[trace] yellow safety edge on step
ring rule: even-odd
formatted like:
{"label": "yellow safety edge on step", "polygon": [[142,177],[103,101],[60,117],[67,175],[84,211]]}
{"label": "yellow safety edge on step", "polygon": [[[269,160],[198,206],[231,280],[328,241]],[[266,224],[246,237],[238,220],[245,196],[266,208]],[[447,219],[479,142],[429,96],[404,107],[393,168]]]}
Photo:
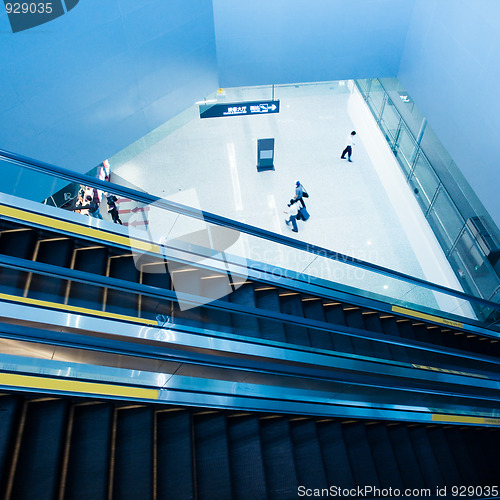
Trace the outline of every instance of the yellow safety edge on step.
{"label": "yellow safety edge on step", "polygon": [[156,400],[160,397],[158,389],[150,389],[100,383],[87,382],[75,380],[61,379],[6,373],[0,373],[0,385],[3,386],[49,390],[63,391],[65,392],[93,394],[141,399]]}
{"label": "yellow safety edge on step", "polygon": [[428,314],[423,313],[416,311],[404,308],[397,306],[392,306],[392,312],[397,313],[403,314],[426,320],[432,321],[450,326],[457,328],[463,328],[463,324],[459,322],[454,321]]}
{"label": "yellow safety edge on step", "polygon": [[432,421],[441,422],[457,423],[480,424],[484,424],[491,425],[500,426],[500,419],[496,418],[479,417],[475,417],[459,415],[433,414],[432,417]]}
{"label": "yellow safety edge on step", "polygon": [[444,373],[459,375],[476,377],[477,378],[489,379],[489,376],[474,373],[458,371],[435,367],[423,365],[415,364],[411,364],[415,368],[422,369]]}
{"label": "yellow safety edge on step", "polygon": [[82,226],[78,224],[34,213],[0,204],[0,215],[13,218],[22,221],[34,223],[52,229],[56,229],[107,242],[114,243],[139,250],[155,253],[160,253],[160,249],[159,245],[144,241],[134,239],[89,227]]}
{"label": "yellow safety edge on step", "polygon": [[156,321],[143,318],[140,318],[102,311],[52,302],[29,298],[22,297],[1,293],[0,294],[0,300],[5,300],[30,305],[54,309],[69,312],[78,313],[95,316],[102,318],[118,320],[143,324],[158,326]]}

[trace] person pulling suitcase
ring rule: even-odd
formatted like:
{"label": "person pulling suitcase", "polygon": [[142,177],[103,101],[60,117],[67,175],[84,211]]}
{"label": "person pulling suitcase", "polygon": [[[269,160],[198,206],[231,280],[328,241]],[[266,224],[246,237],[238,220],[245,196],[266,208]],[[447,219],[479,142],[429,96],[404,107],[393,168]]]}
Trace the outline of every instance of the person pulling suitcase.
{"label": "person pulling suitcase", "polygon": [[287,206],[288,208],[289,209],[283,212],[290,216],[289,217],[288,219],[285,219],[285,223],[289,226],[292,225],[292,231],[294,232],[298,232],[298,227],[296,221],[298,218],[299,209],[298,208],[298,203],[296,203],[294,199],[291,199],[289,204]]}

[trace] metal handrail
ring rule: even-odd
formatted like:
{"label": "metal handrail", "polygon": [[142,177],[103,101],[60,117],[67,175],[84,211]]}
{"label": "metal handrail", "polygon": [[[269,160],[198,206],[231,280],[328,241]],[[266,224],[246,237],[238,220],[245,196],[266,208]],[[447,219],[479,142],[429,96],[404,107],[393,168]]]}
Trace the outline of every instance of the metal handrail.
{"label": "metal handrail", "polygon": [[[398,116],[400,121],[404,126],[407,132],[413,143],[414,147],[418,149],[418,154],[422,156],[426,161],[436,176],[440,181],[442,188],[446,194],[461,218],[464,223],[466,222],[466,218],[462,214],[459,208],[446,187],[441,181],[441,179],[432,165],[432,164],[422,148],[407,125],[400,112],[395,105],[393,109]],[[378,77],[377,80],[384,92],[388,99],[392,100],[389,95],[389,94]],[[357,86],[360,91],[359,85],[356,80],[355,82]]]}

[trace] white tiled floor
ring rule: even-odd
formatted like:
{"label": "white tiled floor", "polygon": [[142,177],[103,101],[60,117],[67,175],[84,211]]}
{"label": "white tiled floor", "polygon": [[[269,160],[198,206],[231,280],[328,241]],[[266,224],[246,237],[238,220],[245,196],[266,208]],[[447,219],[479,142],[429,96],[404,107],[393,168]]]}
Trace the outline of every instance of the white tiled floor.
{"label": "white tiled floor", "polygon": [[[110,160],[112,171],[138,187],[154,195],[180,201],[197,198],[201,209],[321,246],[326,248],[456,289],[460,287],[402,175],[398,165],[363,101],[350,82],[331,82],[327,84],[283,87],[276,88],[275,97],[280,99],[280,113],[271,115],[200,119],[196,104],[167,126],[161,127]],[[243,237],[248,257],[284,267],[339,281],[344,281],[345,267],[341,278],[336,270],[340,264],[326,268],[319,258],[311,265],[312,258],[292,250],[277,249],[275,244]],[[294,194],[295,180],[300,180],[310,194],[307,204],[311,217],[307,223],[299,222],[299,234],[292,233],[284,222],[284,206]],[[363,287],[404,300],[412,287],[388,279],[383,281],[365,273],[355,278]],[[275,137],[275,171],[256,172],[256,139]],[[271,97],[270,88],[262,89],[228,89],[223,99],[229,102]],[[350,130],[358,131],[352,164],[339,158]],[[427,303],[435,306],[435,300],[446,310],[456,310],[458,303],[444,304],[442,297],[435,297]],[[162,231],[160,217],[153,224]]]}

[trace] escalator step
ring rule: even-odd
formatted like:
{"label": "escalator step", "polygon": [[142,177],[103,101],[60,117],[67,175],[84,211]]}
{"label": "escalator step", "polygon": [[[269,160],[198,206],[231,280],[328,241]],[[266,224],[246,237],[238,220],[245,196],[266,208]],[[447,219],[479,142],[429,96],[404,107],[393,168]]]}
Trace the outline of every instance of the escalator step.
{"label": "escalator step", "polygon": [[[292,320],[285,324],[285,329],[287,342],[291,344],[298,345],[311,346],[308,329],[294,324]],[[297,295],[290,295],[280,296],[280,309],[282,313],[296,316],[303,317],[302,303],[300,295],[296,294]]]}
{"label": "escalator step", "polygon": [[103,247],[97,248],[80,248],[75,251],[74,269],[81,271],[99,275],[104,275],[106,272],[108,252],[108,248]]}
{"label": "escalator step", "polygon": [[[356,308],[357,309],[345,309],[344,313],[346,320],[347,326],[361,330],[365,330],[364,320],[362,315],[361,310]],[[359,338],[352,338],[353,347],[356,354],[365,356],[374,357],[374,351],[372,346],[372,342],[368,340]]]}
{"label": "escalator step", "polygon": [[[173,278],[173,287],[176,292],[188,294],[200,297],[204,304],[210,304],[213,300],[228,301],[228,296],[232,291],[227,273],[178,264],[173,262],[169,262],[169,270],[172,274]],[[200,321],[200,327],[206,329],[211,330],[231,332],[231,313],[203,306],[193,307],[188,303],[184,303],[187,312],[182,311],[176,306],[176,315],[180,318],[185,319],[187,323],[195,325],[192,321]]]}
{"label": "escalator step", "polygon": [[144,498],[151,498],[153,491],[153,444],[154,436],[153,427],[154,423],[153,412],[151,408],[137,407],[116,410],[116,427],[113,484],[113,498],[121,500]]}
{"label": "escalator step", "polygon": [[36,261],[61,267],[69,267],[70,265],[73,251],[74,243],[73,239],[69,238],[62,239],[58,239],[45,241],[40,241]]}
{"label": "escalator step", "polygon": [[[258,319],[260,333],[264,339],[280,342],[286,342],[285,330],[283,324],[279,322],[266,320],[267,319]],[[255,291],[256,305],[259,308],[280,313],[280,303],[277,289],[272,289],[270,290]]]}
{"label": "escalator step", "polygon": [[128,254],[123,255],[110,258],[109,267],[109,276],[121,280],[135,282],[139,282],[139,272],[135,264],[133,256]]}
{"label": "escalator step", "polygon": [[[107,260],[107,248],[90,248],[88,249],[79,249],[75,251],[74,269],[80,271],[91,273],[100,276],[105,275]],[[73,305],[78,307],[95,308],[102,304],[104,293],[104,289],[99,286],[93,286],[92,283],[85,284],[74,282],[71,284],[68,299],[68,304]],[[96,277],[96,282],[100,279]]]}
{"label": "escalator step", "polygon": [[142,283],[146,285],[169,290],[171,289],[171,282],[170,275],[167,264],[161,259],[150,256],[147,256],[140,261],[140,266],[142,279]]}
{"label": "escalator step", "polygon": [[[225,332],[232,332],[231,313],[226,311],[205,307],[201,308],[201,313],[203,320],[203,328],[210,330]],[[217,299],[220,301],[226,301],[228,300],[227,296]]]}
{"label": "escalator step", "polygon": [[[343,309],[339,304],[334,306],[324,306],[324,310],[326,321],[335,325],[346,326],[345,319]],[[335,351],[347,353],[354,353],[354,348],[352,343],[352,339],[346,335],[337,334],[332,338],[333,342],[333,347]]]}
{"label": "escalator step", "polygon": [[152,320],[156,320],[159,315],[168,317],[172,315],[173,307],[173,302],[169,301],[166,299],[162,300],[162,299],[155,298],[142,295],[140,302],[140,317]]}
{"label": "escalator step", "polygon": [[[302,305],[305,317],[309,319],[325,322],[326,321],[322,302],[318,300],[312,301],[303,301]],[[310,330],[311,347],[329,350],[333,350],[332,334],[318,330]]]}
{"label": "escalator step", "polygon": [[371,451],[367,439],[365,425],[361,422],[343,424],[343,433],[355,481],[359,485],[372,485],[380,489],[380,483]]}
{"label": "escalator step", "polygon": [[197,499],[202,500],[230,499],[232,495],[229,458],[226,422],[225,415],[217,413],[208,413],[210,414],[194,415],[194,422],[195,463],[197,482]]}
{"label": "escalator step", "polygon": [[190,326],[200,328],[204,328],[203,321],[202,308],[198,307],[194,308],[188,308],[182,311],[178,302],[173,302],[171,314],[175,324]]}
{"label": "escalator step", "polygon": [[328,484],[325,471],[315,422],[311,420],[299,420],[290,422],[290,429],[293,446],[298,483],[306,488],[317,489],[328,488]]}
{"label": "escalator step", "polygon": [[[171,280],[167,265],[162,259],[147,255],[142,255],[136,263],[136,267],[141,268],[141,283],[145,285],[155,287],[161,289],[170,290],[171,286]],[[159,315],[164,316],[171,316],[173,305],[168,299],[164,299],[142,295],[140,301],[140,317],[148,319],[155,320]]]}
{"label": "escalator step", "polygon": [[450,487],[454,485],[459,485],[463,484],[460,475],[459,476],[457,465],[444,434],[444,430],[442,426],[427,428],[427,433],[438,464],[444,480],[444,484]]}
{"label": "escalator step", "polygon": [[407,427],[403,425],[391,425],[387,427],[389,437],[400,472],[403,483],[406,488],[424,488],[426,485],[422,475],[414,449],[410,440]]}
{"label": "escalator step", "polygon": [[[190,287],[194,286],[192,293],[200,296],[208,304],[214,300],[223,301],[227,302],[232,289],[227,272],[214,271],[206,269],[199,269],[194,273],[190,272],[186,274],[190,279]],[[204,324],[203,328],[211,330],[230,332],[232,331],[231,322],[231,313],[221,310],[204,307],[201,312]],[[198,282],[193,284],[193,277],[197,277]],[[179,277],[174,284],[179,288]],[[186,279],[183,275],[182,280]],[[185,291],[182,289],[176,291]]]}
{"label": "escalator step", "polygon": [[485,485],[490,483],[493,473],[493,464],[489,457],[484,452],[482,440],[483,434],[479,428],[469,427],[461,430],[463,441],[476,467],[480,482]]}
{"label": "escalator step", "polygon": [[342,431],[340,422],[323,422],[317,424],[318,435],[322,452],[323,460],[329,485],[335,485],[344,488],[354,488],[356,487]]}
{"label": "escalator step", "polygon": [[460,476],[462,479],[462,484],[469,485],[480,484],[479,475],[477,469],[477,465],[473,460],[465,443],[459,428],[454,426],[445,430],[445,436],[453,456],[456,462]]}
{"label": "escalator step", "polygon": [[163,412],[157,413],[157,457],[158,463],[157,486],[157,496],[159,500],[186,500],[194,498],[193,464],[193,451],[191,429],[191,416],[187,410]]}
{"label": "escalator step", "polygon": [[6,268],[0,268],[0,293],[4,293],[13,295],[18,296],[23,296],[23,295],[27,281],[29,278],[29,273],[22,271],[4,267]]}
{"label": "escalator step", "polygon": [[[374,353],[375,357],[385,359],[396,359],[393,353],[390,348],[390,345],[382,342],[372,342],[372,346]],[[370,331],[379,333],[384,334],[382,327],[378,314],[368,314],[364,316],[364,323],[366,328]]]}
{"label": "escalator step", "polygon": [[108,480],[113,411],[112,405],[102,404],[81,405],[74,406],[74,414],[70,445],[70,451],[66,481],[65,500],[106,499],[108,494]]}
{"label": "escalator step", "polygon": [[401,489],[404,487],[394,453],[390,443],[386,425],[380,423],[366,426],[366,432],[368,441],[379,477],[382,488],[389,488],[389,487]]}
{"label": "escalator step", "polygon": [[25,499],[50,500],[56,497],[65,439],[66,429],[67,402],[63,400],[47,400],[27,403],[27,410],[26,417],[13,484],[12,497],[21,500]]}
{"label": "escalator step", "polygon": [[[393,344],[390,344],[389,347],[394,359],[403,362],[411,363],[413,358],[416,357],[411,353],[414,353],[414,349],[409,351],[407,348]],[[398,324],[395,317],[388,317],[390,318],[379,319],[384,333],[393,337],[398,338],[402,338],[399,329]]]}
{"label": "escalator step", "polygon": [[[73,240],[69,238],[40,241],[38,250],[35,261],[61,267],[70,267],[74,244]],[[67,280],[56,279],[52,277],[39,274],[33,274],[29,288],[28,297],[41,300],[45,300],[57,302],[63,302],[67,287]]]}
{"label": "escalator step", "polygon": [[408,427],[408,434],[423,477],[427,487],[435,490],[436,487],[441,487],[445,484],[443,476],[441,473],[440,468],[427,433],[425,427],[419,425],[419,426]]}
{"label": "escalator step", "polygon": [[414,332],[416,340],[429,344],[432,343],[432,339],[431,335],[430,335],[426,324],[413,324],[412,328]]}
{"label": "escalator step", "polygon": [[289,421],[281,418],[262,419],[260,425],[262,449],[266,479],[268,498],[275,500],[283,500],[297,497],[298,484],[289,429]]}
{"label": "escalator step", "polygon": [[34,299],[59,303],[63,304],[67,288],[68,281],[48,276],[33,274],[31,280],[28,292],[28,297]]}
{"label": "escalator step", "polygon": [[10,454],[13,444],[13,438],[15,437],[16,419],[20,404],[18,398],[13,396],[2,396],[0,399],[0,494],[5,490],[7,478],[8,464]]}
{"label": "escalator step", "polygon": [[[483,433],[485,436],[485,442],[486,454],[490,459],[492,463],[492,478],[496,478],[496,484],[498,484],[498,478],[500,478],[500,462],[498,459],[498,451],[500,447],[500,429],[496,428],[487,428],[483,429]],[[488,484],[492,484],[491,482]]]}
{"label": "escalator step", "polygon": [[398,328],[400,336],[403,338],[411,340],[418,340],[416,337],[414,330],[409,320],[403,319],[405,320],[397,321],[396,320],[396,324]]}
{"label": "escalator step", "polygon": [[391,317],[380,318],[380,322],[384,333],[388,335],[395,337],[401,337],[396,318],[391,316]]}
{"label": "escalator step", "polygon": [[260,499],[265,500],[267,496],[263,461],[259,429],[259,421],[257,417],[241,416],[243,417],[233,417],[228,419],[229,452],[231,467],[233,490],[233,498],[240,499],[256,500]]}
{"label": "escalator step", "polygon": [[37,238],[37,233],[33,230],[21,230],[19,231],[14,231],[2,232],[0,235],[0,254],[12,256],[24,259],[31,260],[33,256],[34,251]]}
{"label": "escalator step", "polygon": [[[138,314],[138,295],[118,290],[108,289],[106,301],[106,311],[114,313],[135,316]],[[117,279],[134,282],[138,282],[139,277],[139,273],[135,266],[133,257],[129,255],[115,257],[110,259],[109,270],[109,276]]]}
{"label": "escalator step", "polygon": [[[233,329],[234,333],[254,337],[260,337],[259,324],[258,319],[252,316],[239,314],[232,314],[231,316]],[[232,293],[229,296],[229,300],[233,303],[243,306],[254,308],[256,307],[256,302],[253,284],[244,284],[238,288]]]}

